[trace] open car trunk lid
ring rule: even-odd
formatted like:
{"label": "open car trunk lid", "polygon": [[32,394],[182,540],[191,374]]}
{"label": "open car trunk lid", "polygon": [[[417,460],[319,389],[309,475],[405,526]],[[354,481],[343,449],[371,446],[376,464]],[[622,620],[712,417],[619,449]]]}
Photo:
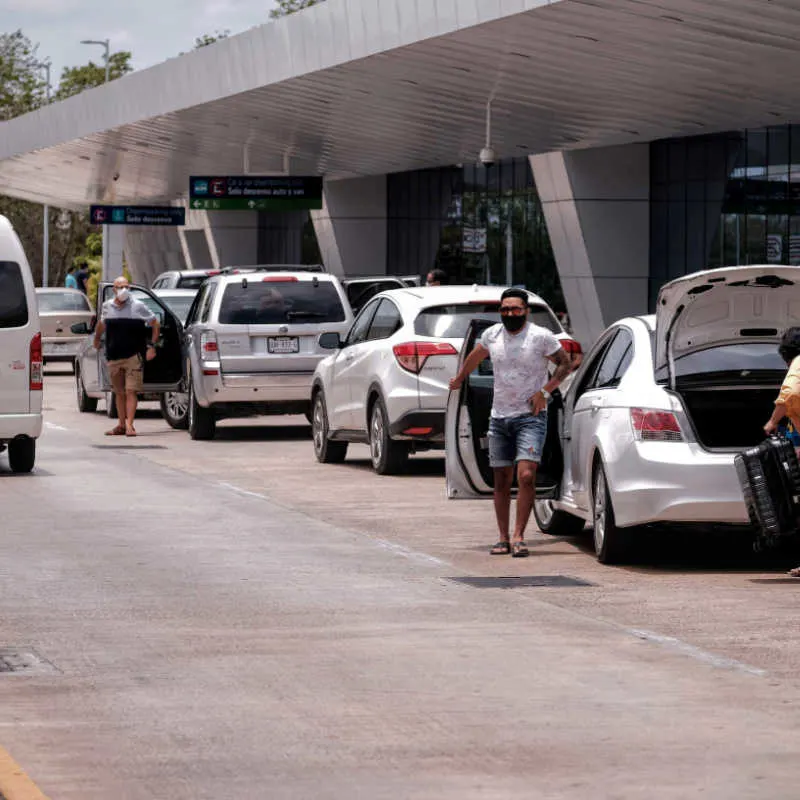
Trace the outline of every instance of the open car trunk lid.
{"label": "open car trunk lid", "polygon": [[795,267],[775,265],[732,267],[700,272],[664,284],[659,294],[656,313],[655,371],[665,370],[670,377],[670,385],[674,386],[674,360],[683,355],[715,345],[740,341],[778,342],[786,329],[800,324],[800,270]]}

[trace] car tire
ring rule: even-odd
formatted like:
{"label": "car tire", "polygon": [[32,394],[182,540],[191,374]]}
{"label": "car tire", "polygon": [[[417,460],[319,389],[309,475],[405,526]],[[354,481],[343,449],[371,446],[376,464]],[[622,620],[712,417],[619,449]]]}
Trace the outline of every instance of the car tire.
{"label": "car tire", "polygon": [[188,393],[180,392],[168,392],[161,395],[160,402],[161,414],[170,427],[177,430],[186,430],[189,424],[188,415]]}
{"label": "car tire", "polygon": [[312,433],[315,455],[318,462],[326,464],[341,463],[345,460],[348,448],[348,443],[344,442],[331,441],[329,437],[329,428],[326,405],[322,391],[317,391],[314,396],[312,418]]}
{"label": "car tire", "polygon": [[545,534],[558,537],[567,537],[580,535],[585,527],[585,521],[565,511],[552,509],[552,500],[536,500],[533,509],[535,521],[540,531]]}
{"label": "car tire", "polygon": [[79,367],[74,367],[76,386],[77,404],[79,412],[84,413],[91,413],[96,412],[98,403],[97,398],[89,397],[85,390]]}
{"label": "car tire", "polygon": [[200,441],[213,440],[215,436],[216,428],[216,421],[213,409],[200,406],[197,401],[191,376],[189,378],[188,407],[187,420],[189,433],[192,440]]}
{"label": "car tire", "polygon": [[112,392],[108,392],[110,393],[106,393],[106,414],[109,419],[118,419],[115,394]]}
{"label": "car tire", "polygon": [[28,437],[19,437],[9,442],[8,447],[8,455],[10,468],[13,473],[20,474],[26,474],[31,472],[34,468],[36,452],[36,443],[35,439]]}
{"label": "car tire", "polygon": [[378,475],[392,475],[401,472],[406,466],[409,454],[409,448],[405,442],[398,442],[390,438],[388,416],[382,399],[378,398],[374,403],[371,411],[369,425],[369,442],[372,465]]}
{"label": "car tire", "polygon": [[594,546],[597,558],[600,563],[610,565],[621,563],[625,555],[627,539],[626,532],[617,527],[613,507],[612,500],[605,471],[602,463],[598,461],[594,472],[592,497]]}

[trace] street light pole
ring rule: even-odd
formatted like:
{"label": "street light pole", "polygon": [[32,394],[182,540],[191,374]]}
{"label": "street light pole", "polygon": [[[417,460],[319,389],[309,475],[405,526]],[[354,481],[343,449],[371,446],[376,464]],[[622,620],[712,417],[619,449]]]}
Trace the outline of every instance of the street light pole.
{"label": "street light pole", "polygon": [[[49,204],[43,205],[43,244],[42,267],[42,286],[47,288],[49,281]],[[49,106],[51,99],[51,61],[36,63],[37,67],[45,71],[46,78],[46,101]]]}

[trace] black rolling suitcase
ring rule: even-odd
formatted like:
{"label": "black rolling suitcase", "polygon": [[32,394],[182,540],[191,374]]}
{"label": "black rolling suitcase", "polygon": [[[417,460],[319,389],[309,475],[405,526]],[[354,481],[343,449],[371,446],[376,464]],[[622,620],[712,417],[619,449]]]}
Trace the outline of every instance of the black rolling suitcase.
{"label": "black rolling suitcase", "polygon": [[766,546],[773,546],[782,539],[797,533],[800,516],[800,467],[794,446],[789,440],[778,437],[771,437],[758,446],[744,451],[735,457],[735,465],[751,522],[757,527],[759,534],[754,547],[759,550]]}

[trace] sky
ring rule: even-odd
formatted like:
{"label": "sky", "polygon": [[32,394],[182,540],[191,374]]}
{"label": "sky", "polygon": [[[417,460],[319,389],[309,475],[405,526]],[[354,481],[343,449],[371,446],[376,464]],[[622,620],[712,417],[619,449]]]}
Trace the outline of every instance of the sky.
{"label": "sky", "polygon": [[228,29],[234,35],[268,21],[273,0],[0,0],[0,33],[9,33],[20,29],[35,43],[39,44],[39,57],[43,60],[49,59],[53,62],[52,78],[56,87],[63,67],[79,65],[89,61],[102,62],[102,47],[80,45],[82,39],[111,40],[111,51],[130,50],[133,54],[133,63],[136,69],[148,67],[193,48],[196,37]]}

